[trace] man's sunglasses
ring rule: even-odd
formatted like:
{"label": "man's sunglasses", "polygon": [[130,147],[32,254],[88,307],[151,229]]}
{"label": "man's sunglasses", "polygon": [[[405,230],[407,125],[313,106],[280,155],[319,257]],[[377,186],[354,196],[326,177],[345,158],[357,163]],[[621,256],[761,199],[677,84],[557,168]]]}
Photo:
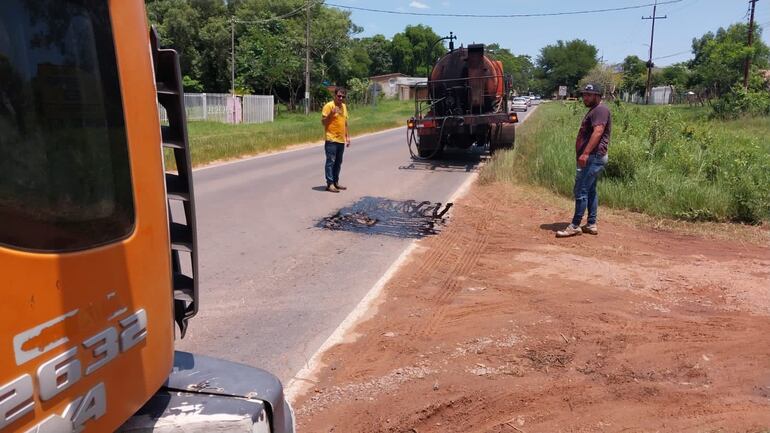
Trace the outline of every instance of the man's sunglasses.
{"label": "man's sunglasses", "polygon": [[336,95],[337,98],[345,99],[347,97],[344,95]]}

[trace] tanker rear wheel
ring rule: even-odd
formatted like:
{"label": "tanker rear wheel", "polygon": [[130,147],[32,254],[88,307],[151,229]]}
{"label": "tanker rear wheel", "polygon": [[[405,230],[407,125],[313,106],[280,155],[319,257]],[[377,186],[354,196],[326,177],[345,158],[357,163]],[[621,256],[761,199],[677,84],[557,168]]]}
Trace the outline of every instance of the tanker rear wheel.
{"label": "tanker rear wheel", "polygon": [[417,145],[417,153],[420,158],[424,158],[437,157],[441,155],[441,149],[437,150],[440,144],[437,136],[431,135],[424,135],[422,136],[418,136]]}
{"label": "tanker rear wheel", "polygon": [[490,154],[494,154],[498,150],[506,150],[514,148],[515,138],[515,126],[512,124],[504,124],[493,128],[489,144]]}

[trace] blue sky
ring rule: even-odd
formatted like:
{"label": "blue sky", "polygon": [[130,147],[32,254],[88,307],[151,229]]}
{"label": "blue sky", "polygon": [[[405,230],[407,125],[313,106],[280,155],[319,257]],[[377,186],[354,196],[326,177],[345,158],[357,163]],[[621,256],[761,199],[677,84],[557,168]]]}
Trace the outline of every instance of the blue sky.
{"label": "blue sky", "polygon": [[[652,14],[652,6],[637,9],[581,15],[517,18],[495,18],[439,17],[398,15],[352,10],[352,21],[365,29],[361,36],[382,34],[389,38],[409,25],[423,24],[431,26],[438,35],[445,36],[451,31],[458,36],[457,44],[496,42],[516,54],[530,55],[535,60],[541,48],[559,40],[584,39],[598,48],[599,54],[608,63],[620,63],[627,55],[634,54],[646,60],[649,48],[651,21],[640,18]],[[690,59],[691,39],[737,22],[748,22],[748,0],[680,0],[679,2],[658,6],[658,16],[667,15],[667,19],[656,21],[653,58],[658,67]],[[496,15],[505,14],[532,14],[617,8],[650,4],[655,0],[596,0],[583,2],[568,0],[481,0],[471,1],[447,0],[326,0],[327,4],[406,12]],[[770,0],[761,0],[756,3],[755,21],[764,29],[762,40],[770,46]]]}

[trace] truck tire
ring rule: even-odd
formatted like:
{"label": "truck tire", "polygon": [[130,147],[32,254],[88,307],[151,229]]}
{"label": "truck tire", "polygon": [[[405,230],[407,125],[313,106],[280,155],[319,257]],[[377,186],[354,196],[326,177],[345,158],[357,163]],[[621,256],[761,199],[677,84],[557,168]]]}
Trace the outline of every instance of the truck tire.
{"label": "truck tire", "polygon": [[503,124],[495,127],[492,132],[489,146],[490,154],[494,154],[497,150],[505,150],[514,148],[515,136],[515,125],[511,124]]}
{"label": "truck tire", "polygon": [[417,153],[420,158],[439,157],[442,151],[435,151],[440,144],[437,135],[424,135],[419,137],[417,143]]}

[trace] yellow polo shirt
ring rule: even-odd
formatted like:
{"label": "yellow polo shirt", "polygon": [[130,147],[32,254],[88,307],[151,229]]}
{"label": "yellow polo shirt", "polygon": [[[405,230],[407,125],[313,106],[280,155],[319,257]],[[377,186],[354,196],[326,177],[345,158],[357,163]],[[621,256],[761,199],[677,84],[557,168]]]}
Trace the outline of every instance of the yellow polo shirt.
{"label": "yellow polo shirt", "polygon": [[331,121],[326,125],[325,132],[325,138],[327,141],[331,141],[339,143],[345,143],[346,133],[346,124],[348,117],[347,106],[343,103],[341,107],[343,113],[339,114],[333,114],[332,112],[335,107],[335,101],[330,101],[322,108],[322,116],[325,117],[331,116]]}

